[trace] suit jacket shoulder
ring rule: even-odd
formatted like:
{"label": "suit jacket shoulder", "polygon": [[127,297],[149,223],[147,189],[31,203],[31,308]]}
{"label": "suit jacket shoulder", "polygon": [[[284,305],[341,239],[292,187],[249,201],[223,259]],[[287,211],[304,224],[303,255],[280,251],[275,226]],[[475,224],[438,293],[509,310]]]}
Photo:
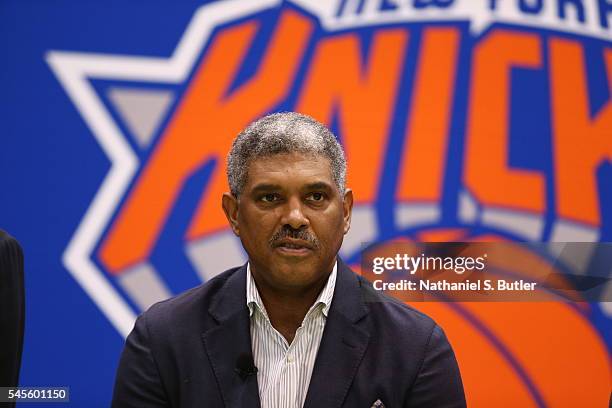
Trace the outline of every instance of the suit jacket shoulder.
{"label": "suit jacket shoulder", "polygon": [[[223,393],[219,383],[233,373],[236,358],[233,354],[243,352],[250,347],[248,327],[248,314],[242,313],[247,309],[244,295],[240,296],[241,286],[246,286],[245,266],[226,271],[207,282],[170,299],[156,303],[139,316],[132,331],[126,341],[117,372],[112,407],[199,407],[205,402],[211,406],[233,406]],[[226,327],[222,324],[228,316],[231,322]],[[228,332],[218,329],[227,327]]]}
{"label": "suit jacket shoulder", "polygon": [[[236,267],[228,270],[216,276],[210,280],[200,285],[190,289],[176,296],[156,303],[143,313],[140,318],[146,320],[150,331],[157,333],[166,335],[171,332],[181,331],[181,327],[190,331],[197,330],[205,330],[208,325],[215,323],[209,319],[208,311],[217,294],[220,290],[227,282],[240,268]],[[171,341],[171,337],[163,336],[166,340]]]}
{"label": "suit jacket shoulder", "polygon": [[[465,402],[460,374],[454,354],[442,329],[428,316],[412,307],[373,289],[371,283],[354,273],[345,264],[340,264],[335,294],[310,385],[306,406],[360,406],[371,405],[379,398],[386,407],[414,406],[419,407],[464,407]],[[331,388],[338,385],[336,381],[327,386],[325,381],[335,374],[348,376],[351,380],[345,395],[337,395],[338,400],[342,399],[342,403],[323,397],[334,392]],[[357,367],[351,372],[352,361],[358,361]],[[344,365],[337,374],[334,367]]]}

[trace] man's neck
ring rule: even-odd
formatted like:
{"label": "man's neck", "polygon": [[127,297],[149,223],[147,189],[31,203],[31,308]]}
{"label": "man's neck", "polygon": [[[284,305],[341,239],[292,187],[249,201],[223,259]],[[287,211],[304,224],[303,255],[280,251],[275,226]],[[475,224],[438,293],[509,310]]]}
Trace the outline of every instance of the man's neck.
{"label": "man's neck", "polygon": [[292,342],[296,332],[302,323],[307,313],[316,300],[328,281],[331,271],[314,284],[307,288],[290,292],[277,290],[266,285],[261,278],[258,283],[257,277],[253,275],[259,294],[265,307],[272,326],[283,335],[289,344]]}

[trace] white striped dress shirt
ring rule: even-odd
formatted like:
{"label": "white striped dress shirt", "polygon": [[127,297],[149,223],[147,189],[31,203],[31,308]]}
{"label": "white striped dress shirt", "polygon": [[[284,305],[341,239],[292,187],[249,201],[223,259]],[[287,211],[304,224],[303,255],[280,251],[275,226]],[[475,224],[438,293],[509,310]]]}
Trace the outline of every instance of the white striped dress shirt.
{"label": "white striped dress shirt", "polygon": [[248,265],[247,270],[246,300],[250,315],[250,325],[251,343],[255,365],[258,369],[257,377],[261,408],[299,408],[304,404],[316,357],[333,297],[337,272],[337,262],[328,279],[327,283],[305,316],[301,325],[297,330],[291,344],[272,326]]}

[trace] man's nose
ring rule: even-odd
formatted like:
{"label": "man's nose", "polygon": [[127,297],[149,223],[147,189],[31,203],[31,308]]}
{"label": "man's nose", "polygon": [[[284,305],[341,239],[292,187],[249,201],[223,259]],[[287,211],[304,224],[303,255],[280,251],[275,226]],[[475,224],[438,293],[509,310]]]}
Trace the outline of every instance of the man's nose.
{"label": "man's nose", "polygon": [[296,230],[309,225],[309,220],[305,215],[303,211],[303,204],[299,198],[292,198],[287,201],[284,209],[283,218],[281,221],[283,225],[288,225]]}

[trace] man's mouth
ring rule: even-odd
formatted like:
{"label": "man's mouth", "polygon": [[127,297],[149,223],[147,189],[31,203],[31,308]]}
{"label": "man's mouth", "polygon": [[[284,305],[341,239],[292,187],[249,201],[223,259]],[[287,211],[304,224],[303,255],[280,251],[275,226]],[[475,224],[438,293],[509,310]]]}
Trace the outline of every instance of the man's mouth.
{"label": "man's mouth", "polygon": [[306,246],[298,244],[286,243],[279,245],[280,246],[291,249],[298,249],[307,248]]}
{"label": "man's mouth", "polygon": [[279,250],[284,253],[291,255],[304,255],[309,253],[314,249],[310,243],[304,241],[290,240],[281,240],[280,242],[276,243],[275,248]]}

